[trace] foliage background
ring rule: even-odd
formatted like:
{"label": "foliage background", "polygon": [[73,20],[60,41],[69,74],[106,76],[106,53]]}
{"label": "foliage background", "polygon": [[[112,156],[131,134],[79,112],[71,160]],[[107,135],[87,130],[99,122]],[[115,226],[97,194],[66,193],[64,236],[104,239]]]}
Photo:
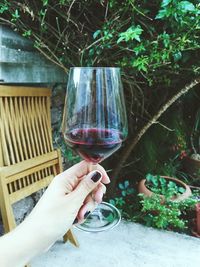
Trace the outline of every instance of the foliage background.
{"label": "foliage background", "polygon": [[[151,120],[152,116],[158,112],[162,106],[186,84],[191,82],[194,78],[199,76],[200,70],[200,4],[198,0],[183,1],[177,0],[157,0],[153,1],[143,0],[127,1],[114,0],[108,1],[66,0],[14,1],[0,0],[1,23],[8,25],[26,37],[32,39],[36,48],[49,59],[67,71],[72,66],[114,66],[121,67],[126,99],[129,124],[129,137],[121,150],[104,163],[107,169],[114,170],[122,154],[127,148],[132,140],[143,126]],[[194,115],[199,105],[200,94],[198,84],[194,89],[174,104],[150,129],[144,136],[142,140],[131,153],[124,165],[118,178],[112,179],[115,183],[128,178],[133,183],[144,176],[146,172],[181,175],[180,156],[183,151],[189,151],[190,147],[189,141],[190,129],[192,128]],[[116,187],[112,186],[112,195]]]}

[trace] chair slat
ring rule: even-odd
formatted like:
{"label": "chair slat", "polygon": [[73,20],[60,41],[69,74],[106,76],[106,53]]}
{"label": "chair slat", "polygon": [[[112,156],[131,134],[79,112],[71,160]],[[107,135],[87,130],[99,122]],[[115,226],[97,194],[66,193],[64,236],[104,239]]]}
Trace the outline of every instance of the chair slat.
{"label": "chair slat", "polygon": [[[8,103],[7,104],[7,99],[4,99],[4,101],[2,101],[1,106],[2,116],[2,120],[4,124],[5,135],[7,147],[7,150],[10,152],[9,155],[10,160],[11,164],[15,164],[16,163],[14,151],[12,140],[11,132],[10,130],[9,113],[7,109],[6,107]],[[8,114],[6,113],[8,112]]]}
{"label": "chair slat", "polygon": [[41,137],[41,131],[40,127],[39,120],[42,115],[42,114],[39,116],[37,116],[37,109],[38,107],[36,103],[37,98],[34,99],[33,96],[30,100],[30,103],[29,107],[32,114],[32,125],[34,125],[35,133],[35,137],[34,135],[37,144],[38,150],[38,155],[40,155],[44,153],[44,149],[42,145],[41,139],[42,135]]}
{"label": "chair slat", "polygon": [[17,173],[20,173],[25,170],[30,169],[37,165],[41,165],[45,163],[47,164],[48,162],[54,160],[55,158],[58,162],[59,152],[58,150],[54,150],[54,151],[48,153],[34,158],[35,159],[29,159],[25,161],[19,162],[19,163],[12,166],[8,166],[2,167],[0,168],[0,172],[4,177],[4,175],[7,177],[11,176]]}
{"label": "chair slat", "polygon": [[[3,166],[4,166],[3,150],[3,148],[2,145],[3,147],[2,140],[3,142],[2,138],[3,138],[1,134],[1,129],[0,131],[0,167]],[[0,116],[0,129],[2,124],[1,118]]]}
{"label": "chair slat", "polygon": [[[44,116],[45,120],[44,121],[46,128],[45,128],[47,132],[47,136],[46,137],[48,141],[49,139],[49,149],[51,150],[53,149],[52,138],[51,123],[49,117],[50,119],[50,110],[49,108],[48,112],[45,112]],[[48,107],[50,108],[50,99],[47,99],[45,104],[45,99],[43,97],[42,105],[45,110],[45,106],[46,104],[46,108]]]}
{"label": "chair slat", "polygon": [[19,150],[17,146],[16,135],[16,131],[17,125],[15,124],[15,120],[12,120],[11,118],[11,114],[10,99],[6,98],[5,99],[5,112],[7,119],[10,135],[11,142],[13,145],[13,156],[15,160],[15,161],[11,163],[13,164],[20,161],[19,156]]}
{"label": "chair slat", "polygon": [[[32,125],[34,125],[34,134],[35,140],[37,144],[37,155],[41,155],[45,153],[44,150],[45,150],[42,143],[41,127],[43,127],[40,124],[41,117],[43,116],[43,113],[38,114],[38,107],[37,102],[38,98],[34,98],[32,96],[30,100],[30,104],[29,106],[32,116]],[[38,181],[39,180],[46,174],[47,176],[47,174],[46,170],[41,170],[43,171],[37,172]]]}
{"label": "chair slat", "polygon": [[4,119],[5,120],[4,116],[3,101],[0,97],[0,123],[1,139],[2,149],[5,167],[6,165],[10,165],[10,160],[9,151],[7,145],[6,132]]}
{"label": "chair slat", "polygon": [[43,96],[50,97],[51,95],[51,91],[49,88],[45,88],[41,87],[40,88],[24,86],[14,86],[4,85],[0,85],[0,96],[5,97],[16,97],[14,96],[21,97],[25,97],[36,96],[34,97]]}
{"label": "chair slat", "polygon": [[[43,97],[41,98],[39,98],[39,111],[43,113],[41,114],[44,114],[44,116],[42,116],[41,124],[44,130],[44,147],[45,145],[47,152],[52,151],[53,147],[48,130],[49,128],[49,124],[48,126],[49,119],[47,109],[48,108],[47,101],[48,100]],[[47,169],[47,173],[49,174],[53,174],[52,173],[50,169]]]}
{"label": "chair slat", "polygon": [[[45,116],[43,116],[47,113],[45,108],[42,105],[42,99],[45,99],[41,97],[39,98],[38,99],[38,106],[37,110],[38,114],[43,114],[40,118],[40,126],[42,137],[42,141],[44,149],[44,153],[46,153],[52,151],[49,140],[48,139],[47,128],[45,124]],[[49,168],[46,168],[45,170],[45,174],[48,175],[52,174]]]}
{"label": "chair slat", "polygon": [[25,140],[25,137],[23,123],[23,118],[21,114],[20,113],[20,107],[19,98],[15,97],[14,97],[13,101],[14,105],[13,110],[14,108],[15,119],[17,127],[16,128],[16,136],[19,146],[19,151],[21,159],[21,161],[22,161],[28,158],[28,149],[29,139]]}
{"label": "chair slat", "polygon": [[36,131],[36,127],[34,121],[33,115],[31,109],[31,100],[29,96],[24,103],[26,112],[25,118],[25,122],[27,123],[30,136],[31,136],[31,148],[34,152],[34,156],[36,156],[40,155],[39,150],[39,144],[37,142]]}
{"label": "chair slat", "polygon": [[41,170],[45,168],[45,167],[52,166],[58,164],[58,159],[54,159],[39,165],[36,165],[35,167],[28,169],[24,170],[20,172],[15,173],[7,177],[5,183],[7,184],[12,183],[12,182],[22,178],[29,175],[33,173]]}
{"label": "chair slat", "polygon": [[24,188],[23,188],[19,191],[13,192],[10,196],[10,200],[11,204],[12,204],[34,193],[43,188],[47,187],[52,180],[53,180],[54,176],[52,175],[45,177],[45,180],[36,181],[34,184],[30,184],[30,185]]}

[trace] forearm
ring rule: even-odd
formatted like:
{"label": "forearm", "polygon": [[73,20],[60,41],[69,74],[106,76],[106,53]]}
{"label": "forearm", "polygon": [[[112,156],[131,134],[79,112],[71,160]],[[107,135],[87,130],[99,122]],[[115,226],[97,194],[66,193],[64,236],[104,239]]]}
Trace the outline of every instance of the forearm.
{"label": "forearm", "polygon": [[43,252],[52,244],[54,240],[50,237],[46,237],[46,230],[43,228],[42,230],[41,220],[40,225],[35,222],[30,219],[32,218],[28,218],[24,222],[11,232],[7,234],[0,238],[0,262],[2,267],[22,267],[27,263],[33,258],[39,254]]}

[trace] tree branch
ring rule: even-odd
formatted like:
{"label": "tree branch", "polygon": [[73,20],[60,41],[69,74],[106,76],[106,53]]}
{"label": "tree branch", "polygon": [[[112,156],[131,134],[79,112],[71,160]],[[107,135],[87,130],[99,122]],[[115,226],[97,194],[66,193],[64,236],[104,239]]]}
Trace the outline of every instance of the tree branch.
{"label": "tree branch", "polygon": [[[196,85],[200,83],[200,78],[196,78],[198,79],[194,79],[191,83],[188,84],[183,88],[175,95],[164,104],[161,108],[153,117],[148,123],[143,126],[143,127],[138,133],[135,137],[129,145],[128,143],[127,149],[122,153],[121,158],[117,166],[113,172],[112,176],[115,177],[117,177],[121,170],[123,165],[135,147],[142,137],[151,126],[155,123],[157,123],[157,121],[166,110],[182,96],[187,93],[190,89],[194,88]],[[114,188],[116,184],[116,179],[113,179],[114,185],[112,183],[112,188]]]}

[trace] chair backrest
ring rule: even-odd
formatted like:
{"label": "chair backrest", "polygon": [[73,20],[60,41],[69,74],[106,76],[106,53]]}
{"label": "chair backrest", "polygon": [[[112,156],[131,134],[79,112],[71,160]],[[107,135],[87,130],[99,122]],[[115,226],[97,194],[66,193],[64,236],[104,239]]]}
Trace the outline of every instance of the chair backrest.
{"label": "chair backrest", "polygon": [[53,150],[51,129],[50,110],[50,102],[51,90],[47,88],[21,87],[0,85],[0,158],[0,166],[8,166],[34,157],[49,152]]}
{"label": "chair backrest", "polygon": [[[48,88],[41,88],[16,86],[0,85],[0,167],[11,166],[24,161],[35,158],[42,155],[53,151],[51,128],[50,109],[50,104],[51,90]],[[55,166],[49,166],[30,174],[15,180],[13,179],[7,184],[9,193],[11,195],[16,192],[41,180],[46,177],[50,177],[55,176],[56,173]],[[37,190],[36,186],[32,192]],[[19,200],[20,196],[14,199]],[[27,195],[26,191],[23,196]]]}

